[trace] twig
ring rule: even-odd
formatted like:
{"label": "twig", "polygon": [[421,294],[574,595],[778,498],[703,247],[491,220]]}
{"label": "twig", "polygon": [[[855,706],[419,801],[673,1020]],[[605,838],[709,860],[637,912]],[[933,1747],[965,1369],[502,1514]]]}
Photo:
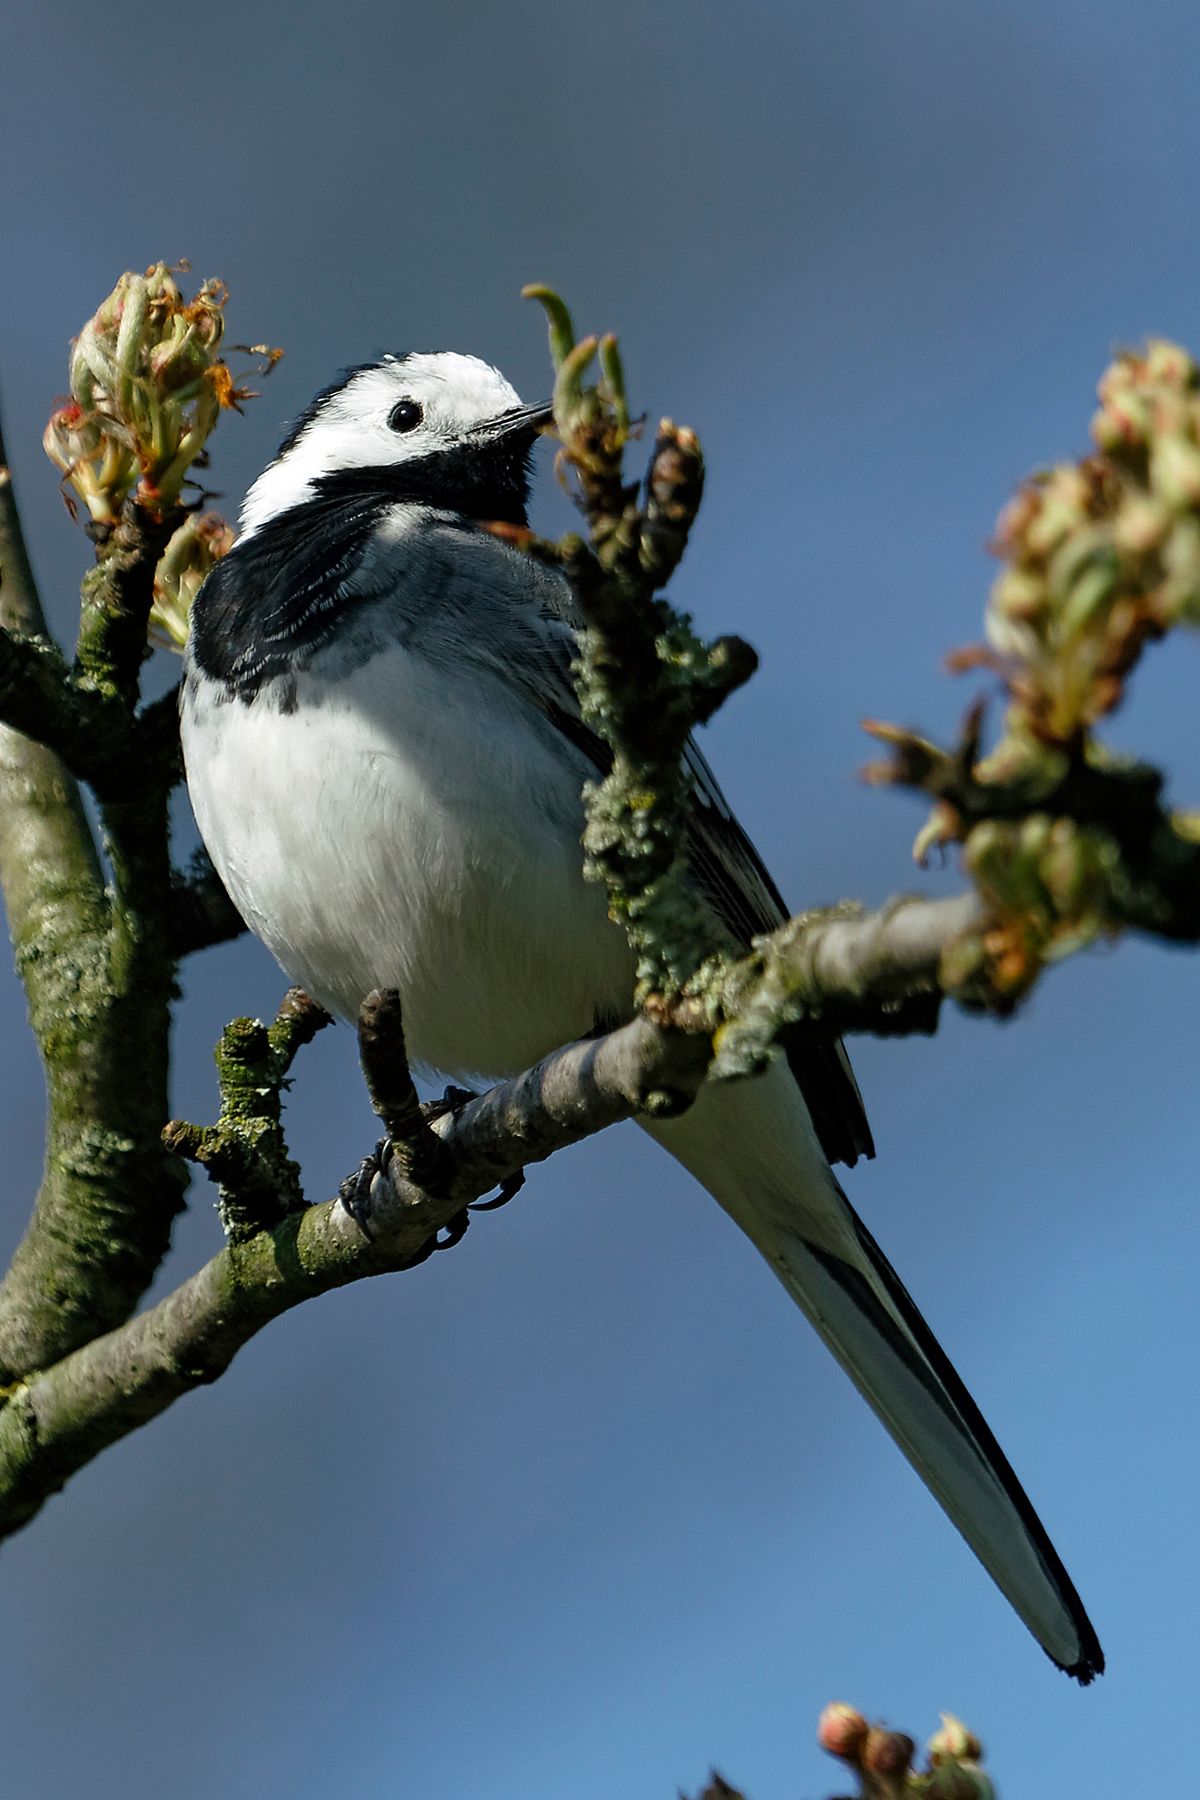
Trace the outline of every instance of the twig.
{"label": "twig", "polygon": [[270,1028],[251,1018],[237,1018],[225,1027],[215,1053],[221,1096],[220,1117],[215,1125],[203,1128],[176,1118],[163,1129],[162,1140],[169,1151],[201,1166],[220,1187],[218,1206],[225,1230],[235,1242],[251,1237],[305,1207],[299,1168],[288,1156],[282,1123],[282,1098],[297,1051],[333,1020],[299,988],[289,989]]}
{"label": "twig", "polygon": [[173,876],[170,909],[171,948],[176,960],[182,960],[190,954],[236,938],[245,932],[246,927],[206,852],[202,850],[197,852],[186,876],[177,873]]}
{"label": "twig", "polygon": [[387,1132],[392,1158],[403,1178],[434,1193],[445,1186],[449,1171],[444,1143],[425,1118],[409,1069],[402,1023],[401,997],[396,989],[375,989],[362,1002],[358,1022],[358,1040],[360,1057],[372,1106]]}

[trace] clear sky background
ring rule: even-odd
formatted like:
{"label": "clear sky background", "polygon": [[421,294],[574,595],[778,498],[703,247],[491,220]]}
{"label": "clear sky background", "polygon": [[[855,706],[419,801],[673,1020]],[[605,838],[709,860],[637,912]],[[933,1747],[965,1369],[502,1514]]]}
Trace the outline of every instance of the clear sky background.
{"label": "clear sky background", "polygon": [[[669,1800],[716,1764],[758,1800],[813,1800],[844,1784],[812,1743],[819,1706],[838,1696],[921,1734],[952,1708],[984,1735],[1007,1800],[1162,1789],[1197,1695],[1196,961],[1130,944],[1063,968],[1010,1027],[949,1018],[937,1041],[854,1047],[880,1150],[847,1184],[980,1400],[1057,1541],[1105,1642],[1111,1673],[1082,1693],[1047,1662],[745,1241],[683,1174],[629,1127],[536,1170],[519,1201],[420,1271],[339,1292],[273,1325],[219,1382],[105,1455],[0,1555],[4,1791],[25,1800],[483,1800]],[[1200,349],[1200,12],[1184,0],[673,0],[245,4],[168,9],[49,0],[10,17],[0,80],[5,160],[0,384],[34,558],[58,627],[68,633],[87,548],[37,447],[74,332],[124,268],[182,256],[231,284],[231,335],[287,347],[263,398],[217,434],[214,479],[232,513],[292,414],[338,367],[383,349],[469,349],[500,364],[529,399],[548,386],[542,319],[517,293],[535,278],[560,285],[584,326],[621,332],[635,404],[697,426],[711,469],[705,512],[676,591],[708,628],[749,636],[764,668],[707,733],[705,747],[793,905],[910,887],[914,802],[857,786],[865,714],[952,732],[970,691],[938,672],[945,649],[977,638],[990,568],[983,541],[1017,477],[1084,445],[1094,386],[1114,344],[1164,332]],[[215,1106],[210,1047],[229,1015],[272,1010],[286,983],[262,950],[246,941],[189,964],[178,1032],[177,1111],[206,1120]],[[326,1197],[372,1137],[348,1031],[304,1052],[288,1116],[312,1198]],[[41,1090],[18,987],[0,984],[1,1250],[20,1235],[40,1157]],[[1200,796],[1194,642],[1152,657],[1116,734],[1169,766],[1181,801]],[[177,1234],[171,1281],[219,1247],[210,1191],[200,1184]],[[537,517],[562,524],[543,451]]]}

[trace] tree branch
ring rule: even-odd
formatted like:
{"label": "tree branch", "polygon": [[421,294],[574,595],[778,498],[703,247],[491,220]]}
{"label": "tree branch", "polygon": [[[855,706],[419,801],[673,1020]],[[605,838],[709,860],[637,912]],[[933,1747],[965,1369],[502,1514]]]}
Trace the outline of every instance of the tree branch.
{"label": "tree branch", "polygon": [[246,932],[246,927],[205,851],[199,851],[186,876],[176,873],[173,879],[170,918],[171,942],[174,956],[178,962],[196,952],[236,938]]}
{"label": "tree branch", "polygon": [[[0,877],[18,969],[26,991],[31,1023],[45,1063],[49,1105],[46,1168],[34,1219],[0,1288],[0,1372],[12,1373],[32,1366],[55,1329],[56,1315],[72,1305],[67,1283],[59,1279],[61,1240],[75,1235],[71,1221],[91,1196],[96,1160],[103,1155],[103,1137],[88,1126],[103,1115],[95,1104],[98,1071],[85,1051],[102,1001],[104,946],[108,915],[99,860],[76,783],[58,754],[7,726],[0,726]],[[9,469],[0,436],[0,628],[46,641],[46,624],[27,557]],[[93,1328],[80,1320],[78,1342]]]}
{"label": "tree branch", "polygon": [[217,1379],[241,1347],[271,1320],[312,1297],[352,1281],[409,1266],[466,1205],[520,1169],[643,1109],[683,1105],[702,1081],[709,1052],[703,1039],[657,1029],[640,1018],[612,1033],[558,1050],[529,1071],[437,1120],[432,1127],[444,1143],[450,1174],[444,1190],[433,1196],[391,1169],[375,1174],[370,1186],[368,1238],[338,1199],[291,1214],[273,1229],[228,1247],[155,1307],[12,1387],[0,1417],[0,1536],[21,1528],[79,1467],[197,1386]]}
{"label": "tree branch", "polygon": [[[169,890],[166,832],[167,783],[152,760],[142,757],[127,797],[110,801],[103,811],[114,880],[109,897],[76,782],[58,754],[12,730],[0,728],[0,872],[16,954],[47,1079],[49,1110],[46,1173],[29,1226],[0,1288],[0,1381],[24,1374],[127,1317],[157,1270],[182,1198],[183,1170],[159,1142],[166,1103],[168,1005],[175,972],[159,922]],[[12,488],[5,468],[0,486],[0,627],[48,642],[24,547]],[[77,704],[86,718],[92,697],[64,686],[61,719]],[[126,743],[133,743],[132,712],[125,719]],[[106,722],[115,702],[99,701]],[[126,538],[126,557],[131,566],[133,540]]]}
{"label": "tree branch", "polygon": [[[772,1044],[789,1021],[814,1023],[832,1033],[872,1033],[890,1036],[933,1030],[948,956],[985,922],[985,910],[977,896],[970,893],[939,900],[899,895],[871,914],[853,904],[801,914],[757,942],[751,956],[732,966],[724,980],[721,1001],[726,1021],[717,1033],[713,1072],[716,1077],[746,1075],[763,1065]],[[909,1004],[932,996],[932,1018],[929,1007]]]}
{"label": "tree branch", "polygon": [[148,623],[154,600],[154,577],[161,555],[186,514],[178,507],[159,515],[131,499],[126,501],[116,526],[102,535],[99,559],[83,580],[81,618],[75,665],[80,682],[102,695],[117,699],[127,720],[139,697],[140,669],[147,653]]}
{"label": "tree branch", "polygon": [[[411,1158],[369,1159],[342,1187],[360,1198],[353,1218],[341,1200],[290,1212],[275,1226],[236,1241],[153,1309],[88,1344],[18,1386],[0,1417],[0,1536],[19,1528],[84,1463],[197,1386],[216,1379],[250,1338],[280,1314],[321,1293],[365,1277],[406,1269],[423,1260],[447,1226],[459,1237],[468,1205],[530,1164],[640,1112],[664,1118],[687,1109],[710,1067],[710,1037],[661,1026],[641,1015],[616,1031],[557,1050],[531,1069],[422,1127],[439,1145],[430,1187],[413,1178]],[[803,989],[806,1007],[822,1017],[865,1019],[872,1000],[881,1010],[936,982],[939,958],[977,918],[978,901],[966,895],[938,902],[903,896],[874,914],[814,913],[790,922],[740,967],[739,1029],[751,1035],[763,1010],[775,1021],[775,997],[764,990],[778,978]],[[229,1182],[244,1180],[250,1163],[228,1154],[227,1131],[172,1125],[169,1141]],[[263,1069],[251,1058],[244,1083],[255,1181],[261,1175],[258,1124],[266,1085]],[[715,1070],[733,1074],[747,1047],[728,1025],[717,1037]],[[376,1102],[412,1123],[401,1102],[406,1082],[392,1060],[385,1099],[377,1085]],[[297,1042],[277,1045],[285,1060],[274,1076],[276,1097],[261,1117],[278,1128],[277,1092]],[[392,1029],[376,1008],[368,1013],[376,1036]],[[238,1046],[252,1028],[252,1021],[238,1021]],[[280,1137],[273,1152],[286,1156]]]}

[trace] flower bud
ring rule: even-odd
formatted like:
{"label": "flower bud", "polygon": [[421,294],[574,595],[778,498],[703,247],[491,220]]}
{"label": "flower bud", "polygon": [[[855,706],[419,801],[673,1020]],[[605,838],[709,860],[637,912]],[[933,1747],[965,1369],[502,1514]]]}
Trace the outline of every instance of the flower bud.
{"label": "flower bud", "polygon": [[1038,647],[1038,632],[1047,617],[1050,601],[1049,591],[1042,573],[1026,568],[1011,568],[1004,571],[993,585],[985,619],[986,637],[993,648],[1004,654],[1027,660],[1036,655]]}
{"label": "flower bud", "polygon": [[1172,518],[1170,510],[1160,501],[1147,494],[1131,493],[1122,503],[1113,523],[1113,535],[1116,546],[1124,554],[1137,557],[1148,554],[1161,546],[1171,528]]}
{"label": "flower bud", "polygon": [[1200,446],[1181,435],[1170,435],[1157,440],[1152,447],[1150,465],[1151,489],[1169,505],[1184,508],[1200,506]]}
{"label": "flower bud", "polygon": [[1121,568],[1111,549],[1093,553],[1074,572],[1059,615],[1061,631],[1068,638],[1081,635],[1099,622],[1120,591]]}
{"label": "flower bud", "polygon": [[856,1764],[868,1735],[868,1722],[857,1710],[845,1703],[831,1703],[825,1707],[820,1716],[817,1735],[820,1746],[829,1753]]}
{"label": "flower bud", "polygon": [[1040,508],[1041,503],[1039,486],[1035,480],[1026,481],[1000,513],[991,545],[996,555],[1013,560],[1021,560],[1026,554],[1026,539],[1028,531]]}
{"label": "flower bud", "polygon": [[1092,435],[1100,450],[1113,454],[1144,446],[1150,433],[1150,407],[1139,383],[1136,359],[1125,354],[1106,371],[1097,388],[1101,405],[1092,422]]}
{"label": "flower bud", "polygon": [[1048,555],[1071,533],[1087,522],[1090,496],[1089,485],[1081,470],[1075,465],[1059,465],[1048,473],[1041,485],[1041,505],[1030,519],[1025,532],[1024,545],[1027,554],[1040,558]]}
{"label": "flower bud", "polygon": [[[189,469],[199,455],[222,407],[236,405],[249,391],[236,386],[218,351],[224,331],[225,287],[219,282],[205,281],[191,301],[186,302],[171,272],[161,262],[140,275],[128,272],[84,326],[73,346],[70,368],[71,400],[53,414],[44,439],[46,451],[97,523],[112,525],[129,495],[160,516],[176,505]],[[278,354],[267,352],[268,367]]]}
{"label": "flower bud", "polygon": [[978,1761],[982,1755],[982,1747],[978,1738],[954,1715],[941,1713],[942,1727],[930,1739],[927,1746],[929,1756],[935,1764],[948,1757]]}
{"label": "flower bud", "polygon": [[861,1767],[868,1773],[887,1776],[905,1775],[911,1767],[915,1748],[913,1739],[904,1734],[873,1727],[868,1732],[862,1752]]}
{"label": "flower bud", "polygon": [[182,650],[187,640],[191,608],[200,587],[215,563],[232,548],[235,535],[228,523],[215,511],[202,514],[189,514],[170,539],[157,566],[154,579],[154,601],[150,616],[151,634],[167,647]]}
{"label": "flower bud", "polygon": [[1150,381],[1185,390],[1195,390],[1200,384],[1200,368],[1185,350],[1168,340],[1151,338],[1148,342],[1143,363],[1146,378]]}

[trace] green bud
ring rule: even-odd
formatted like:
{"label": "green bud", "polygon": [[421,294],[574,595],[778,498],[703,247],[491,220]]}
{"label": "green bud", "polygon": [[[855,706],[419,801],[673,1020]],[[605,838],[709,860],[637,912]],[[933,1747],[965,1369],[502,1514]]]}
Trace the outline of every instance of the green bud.
{"label": "green bud", "polygon": [[1001,653],[1028,659],[1036,655],[1039,645],[1038,632],[1046,620],[1050,604],[1050,592],[1041,572],[1019,567],[1006,569],[993,584],[986,616],[986,633],[989,643]]}
{"label": "green bud", "polygon": [[935,1764],[948,1757],[978,1761],[982,1755],[982,1747],[977,1737],[953,1714],[941,1713],[942,1726],[930,1739],[927,1746],[929,1756]]}
{"label": "green bud", "polygon": [[630,423],[626,393],[623,365],[616,336],[610,332],[602,337],[599,344],[599,357],[605,388],[605,398],[613,410],[617,434],[617,448],[624,444],[628,434]]}
{"label": "green bud", "polygon": [[559,365],[553,395],[554,416],[561,435],[567,437],[574,428],[587,421],[596,408],[595,390],[584,387],[584,378],[598,350],[598,339],[592,335],[584,338],[570,350]]}
{"label": "green bud", "polygon": [[1111,549],[1092,555],[1091,559],[1074,577],[1059,614],[1059,626],[1064,637],[1071,638],[1080,635],[1099,622],[1120,592],[1120,564]]}
{"label": "green bud", "polygon": [[1153,491],[1171,506],[1189,509],[1200,505],[1200,446],[1182,436],[1172,435],[1157,440],[1152,446],[1150,461],[1150,481]]}
{"label": "green bud", "polygon": [[574,327],[570,313],[564,300],[555,290],[544,284],[529,284],[522,288],[521,297],[525,299],[535,299],[542,305],[547,317],[551,357],[557,371],[570,353],[576,341]]}
{"label": "green bud", "polygon": [[182,650],[187,641],[191,609],[200,587],[215,563],[233,547],[234,531],[218,513],[208,512],[203,514],[189,514],[170,539],[156,569],[154,581],[154,601],[150,616],[151,636],[168,648]]}

